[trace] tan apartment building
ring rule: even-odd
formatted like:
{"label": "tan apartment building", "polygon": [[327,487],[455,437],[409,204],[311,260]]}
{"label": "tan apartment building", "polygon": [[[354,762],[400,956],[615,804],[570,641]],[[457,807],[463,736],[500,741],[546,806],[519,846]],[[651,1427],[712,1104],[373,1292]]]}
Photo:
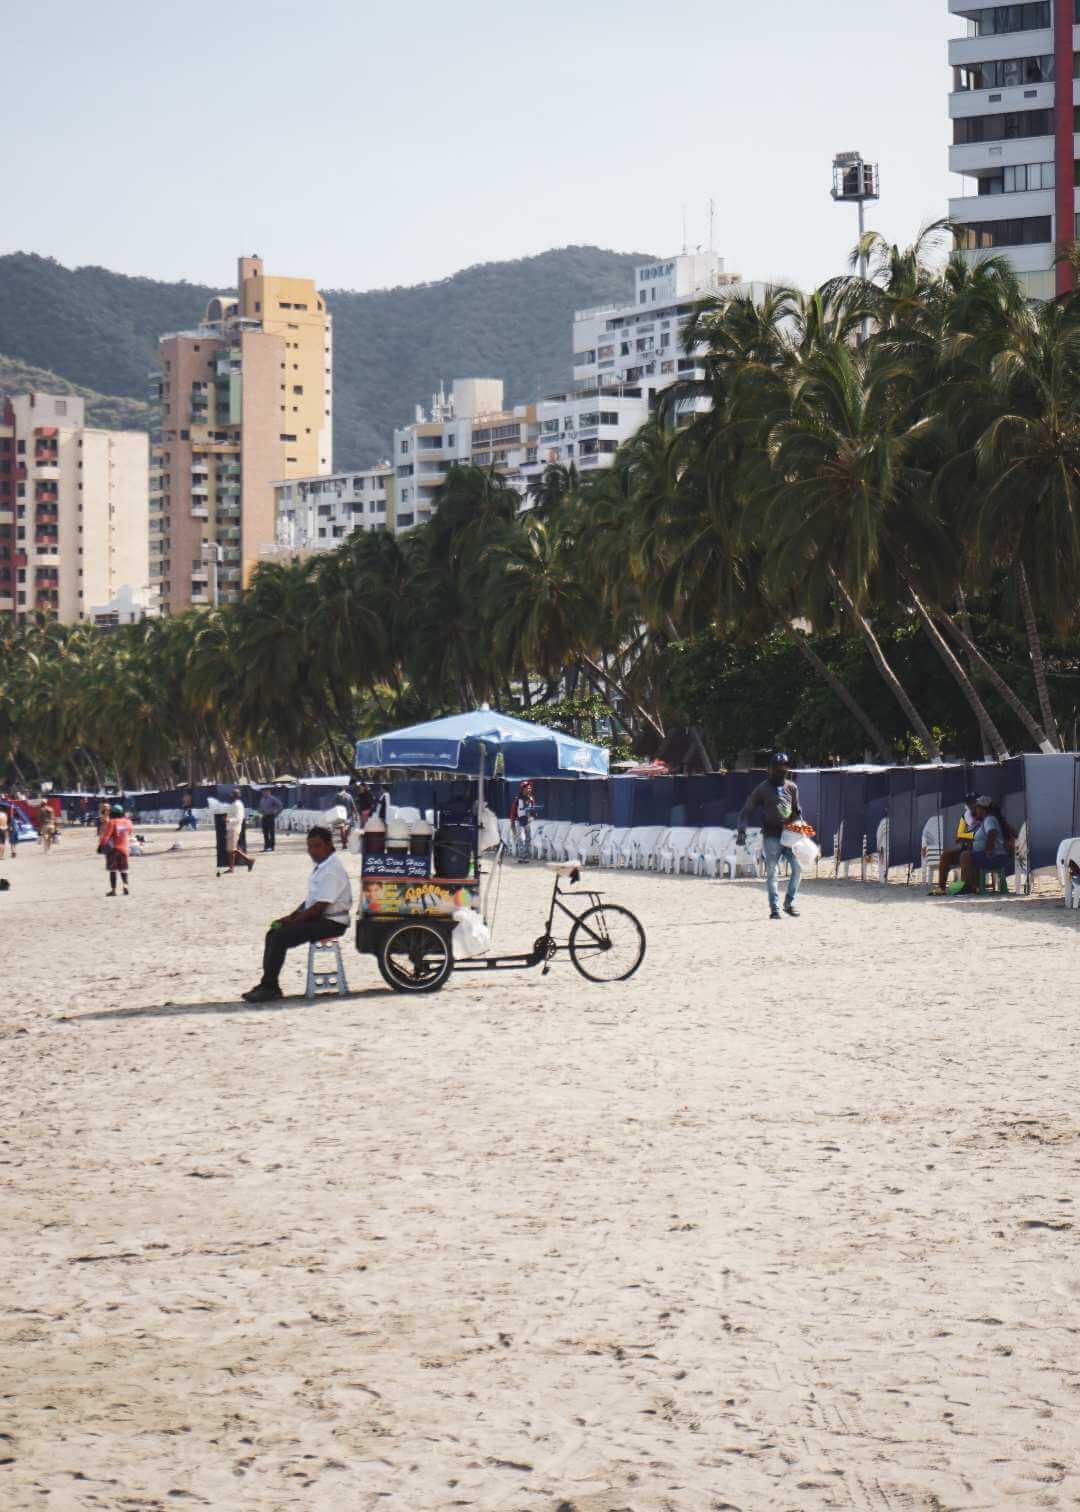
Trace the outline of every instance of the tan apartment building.
{"label": "tan apartment building", "polygon": [[0,610],[21,617],[40,611],[69,625],[90,618],[91,606],[114,599],[123,589],[137,603],[148,597],[148,438],[145,433],[87,428],[83,399],[30,392],[4,401],[0,418]]}
{"label": "tan apartment building", "polygon": [[236,601],[258,562],[261,548],[275,541],[275,483],[285,478],[329,474],[332,462],[332,376],[331,319],[312,280],[265,275],[259,257],[239,259],[237,293],[214,296],[199,327],[160,338],[160,371],[151,374],[151,396],[161,404],[163,426],[154,439],[151,467],[150,574],[164,610],[173,614],[194,606]]}

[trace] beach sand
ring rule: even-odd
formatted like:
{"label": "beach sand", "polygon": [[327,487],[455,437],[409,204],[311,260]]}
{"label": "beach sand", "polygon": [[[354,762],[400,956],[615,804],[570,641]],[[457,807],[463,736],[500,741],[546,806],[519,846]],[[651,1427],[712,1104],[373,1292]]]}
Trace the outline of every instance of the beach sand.
{"label": "beach sand", "polygon": [[[566,963],[551,972],[455,978],[440,995],[409,1000],[384,991],[373,960],[345,951],[351,997],[248,1008],[238,994],[254,983],[264,925],[301,899],[308,862],[297,838],[245,875],[215,879],[209,837],[150,833],[155,854],[132,860],[133,897],[109,900],[90,832],[66,831],[56,852],[0,862],[4,984],[0,1021],[4,1108],[0,1137],[0,1509],[486,1509],[490,1512],[660,1512],[1060,1508],[1080,1506],[1080,1115],[1077,1068],[1076,919],[1048,898],[930,902],[919,889],[819,881],[804,888],[802,919],[768,922],[762,885],[598,874],[598,884],[643,917],[650,945],[639,976],[618,987],[591,986]],[[549,878],[540,868],[507,867],[496,936],[502,949],[527,947],[540,931]],[[287,967],[287,990],[302,992],[300,952]]]}

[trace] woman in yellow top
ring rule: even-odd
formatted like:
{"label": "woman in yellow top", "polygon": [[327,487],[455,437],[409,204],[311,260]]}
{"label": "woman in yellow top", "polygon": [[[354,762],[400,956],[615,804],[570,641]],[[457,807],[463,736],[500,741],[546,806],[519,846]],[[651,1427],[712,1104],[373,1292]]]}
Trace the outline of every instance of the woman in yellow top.
{"label": "woman in yellow top", "polygon": [[976,795],[972,793],[965,796],[965,807],[956,829],[955,846],[942,850],[939,860],[937,885],[934,891],[938,894],[945,894],[949,870],[960,866],[964,853],[972,848],[978,823],[974,810]]}

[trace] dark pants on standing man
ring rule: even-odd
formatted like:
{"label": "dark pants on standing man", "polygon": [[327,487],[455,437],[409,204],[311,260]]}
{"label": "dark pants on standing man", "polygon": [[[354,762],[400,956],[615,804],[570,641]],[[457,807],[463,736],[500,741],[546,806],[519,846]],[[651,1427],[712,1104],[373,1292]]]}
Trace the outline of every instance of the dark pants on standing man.
{"label": "dark pants on standing man", "polygon": [[280,990],[279,975],[288,951],[297,946],[330,937],[339,937],[345,933],[348,925],[316,919],[304,923],[284,925],[277,929],[270,929],[265,937],[261,986],[271,990]]}
{"label": "dark pants on standing man", "polygon": [[264,814],[261,818],[264,851],[273,851],[275,848],[276,816],[269,814]]}

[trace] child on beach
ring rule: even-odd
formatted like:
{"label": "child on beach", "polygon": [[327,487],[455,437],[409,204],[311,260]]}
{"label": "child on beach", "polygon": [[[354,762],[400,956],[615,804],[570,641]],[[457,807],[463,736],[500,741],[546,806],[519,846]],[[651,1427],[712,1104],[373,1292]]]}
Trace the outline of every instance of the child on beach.
{"label": "child on beach", "polygon": [[126,817],[123,804],[113,804],[110,810],[110,816],[99,841],[99,849],[105,856],[110,885],[108,896],[116,896],[117,876],[121,878],[124,896],[129,894],[128,868],[133,825],[132,820]]}

